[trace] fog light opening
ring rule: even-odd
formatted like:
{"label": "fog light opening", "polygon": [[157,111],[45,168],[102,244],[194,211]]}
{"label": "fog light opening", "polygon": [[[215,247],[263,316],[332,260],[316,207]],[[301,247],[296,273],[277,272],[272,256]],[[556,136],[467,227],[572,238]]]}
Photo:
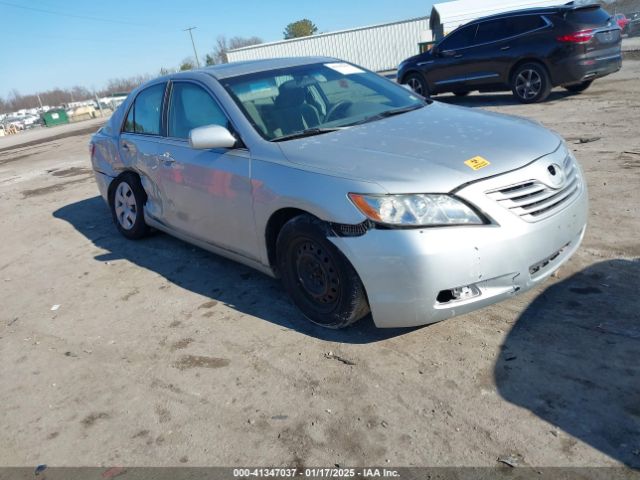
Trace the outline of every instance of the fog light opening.
{"label": "fog light opening", "polygon": [[479,289],[476,285],[466,285],[468,286],[458,287],[454,288],[440,291],[437,297],[437,303],[444,304],[454,302],[467,300],[471,298],[479,296],[481,293]]}

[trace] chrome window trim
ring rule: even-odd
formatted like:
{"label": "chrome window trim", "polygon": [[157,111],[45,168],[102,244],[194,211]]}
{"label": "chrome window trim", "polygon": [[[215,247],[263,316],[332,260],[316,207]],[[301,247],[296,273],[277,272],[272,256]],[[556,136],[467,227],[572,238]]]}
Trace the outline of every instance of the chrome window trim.
{"label": "chrome window trim", "polygon": [[434,83],[437,85],[442,85],[467,81],[473,80],[477,80],[500,77],[498,73],[488,73],[484,74],[470,76],[459,77],[452,79],[439,81]]}

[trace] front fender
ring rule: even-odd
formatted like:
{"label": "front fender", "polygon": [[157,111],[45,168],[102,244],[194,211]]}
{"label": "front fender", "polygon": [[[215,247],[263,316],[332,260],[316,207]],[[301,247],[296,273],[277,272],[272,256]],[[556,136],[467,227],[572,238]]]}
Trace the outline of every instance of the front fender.
{"label": "front fender", "polygon": [[[268,161],[252,160],[252,188],[255,220],[258,236],[263,238],[270,218],[277,211],[286,208],[295,208],[309,213],[324,221],[355,225],[361,223],[367,219],[351,202],[347,196],[349,192],[387,193],[380,185],[370,182],[351,180]],[[260,247],[260,258],[266,265],[269,261],[267,247],[264,242]]]}

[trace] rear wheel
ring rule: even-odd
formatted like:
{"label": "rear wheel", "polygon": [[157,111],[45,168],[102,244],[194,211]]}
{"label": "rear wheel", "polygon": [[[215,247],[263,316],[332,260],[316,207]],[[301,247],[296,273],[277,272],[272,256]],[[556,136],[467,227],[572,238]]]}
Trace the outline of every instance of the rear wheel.
{"label": "rear wheel", "polygon": [[515,97],[522,103],[534,103],[541,102],[547,99],[551,91],[551,84],[549,76],[545,68],[541,65],[537,63],[527,63],[518,67],[513,74],[512,79],[512,90]]}
{"label": "rear wheel", "polygon": [[354,323],[369,312],[369,308],[364,288],[356,272],[347,259],[342,254],[327,238],[321,222],[311,215],[301,215],[287,222],[279,233],[276,246],[278,268],[284,286],[295,304],[311,322],[325,327],[339,329]]}
{"label": "rear wheel", "polygon": [[588,80],[577,84],[570,85],[566,85],[564,88],[570,92],[575,93],[580,93],[584,91],[590,87],[593,81],[592,80]]}
{"label": "rear wheel", "polygon": [[410,87],[414,92],[424,97],[429,97],[429,89],[426,81],[422,75],[416,72],[407,75],[404,81],[404,83]]}
{"label": "rear wheel", "polygon": [[130,239],[138,239],[147,235],[151,231],[145,222],[143,208],[147,198],[138,176],[132,172],[127,172],[118,177],[114,182],[114,186],[111,190],[109,201],[113,219],[118,229],[122,235]]}

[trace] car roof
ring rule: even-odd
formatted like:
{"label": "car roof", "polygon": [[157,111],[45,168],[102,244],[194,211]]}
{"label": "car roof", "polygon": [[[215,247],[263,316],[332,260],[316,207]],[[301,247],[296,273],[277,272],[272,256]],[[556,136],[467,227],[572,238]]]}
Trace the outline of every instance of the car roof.
{"label": "car roof", "polygon": [[291,57],[246,61],[234,62],[206,67],[198,70],[207,73],[218,79],[222,79],[277,69],[320,63],[340,61],[334,58],[317,56],[311,57]]}
{"label": "car roof", "polygon": [[479,18],[472,21],[462,26],[470,25],[488,20],[492,20],[527,14],[547,14],[564,13],[577,10],[599,7],[601,6],[597,3],[575,4],[571,2],[564,5],[553,6],[549,7],[537,7],[515,10]]}
{"label": "car roof", "polygon": [[152,79],[142,84],[136,88],[126,98],[131,99],[136,97],[139,91],[160,83],[182,79],[192,79],[194,74],[208,74],[218,80],[255,73],[266,71],[320,63],[335,62],[344,62],[342,60],[331,57],[317,56],[311,56],[307,57],[289,57],[270,59],[234,62],[212,66],[210,66],[163,75]]}

